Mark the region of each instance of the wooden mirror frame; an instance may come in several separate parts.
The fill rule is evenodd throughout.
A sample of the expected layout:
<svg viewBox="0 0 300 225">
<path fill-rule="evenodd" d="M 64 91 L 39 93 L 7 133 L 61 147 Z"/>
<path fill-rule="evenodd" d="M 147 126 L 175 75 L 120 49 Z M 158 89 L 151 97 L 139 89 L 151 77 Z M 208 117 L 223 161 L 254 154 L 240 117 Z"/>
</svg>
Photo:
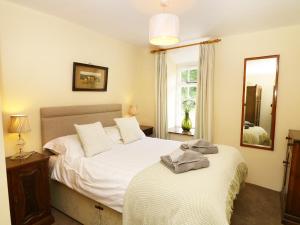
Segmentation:
<svg viewBox="0 0 300 225">
<path fill-rule="evenodd" d="M 259 149 L 273 151 L 274 149 L 275 137 L 275 133 L 276 113 L 277 102 L 278 86 L 279 67 L 279 63 L 280 55 L 269 55 L 267 56 L 255 57 L 245 58 L 244 61 L 244 70 L 243 85 L 242 106 L 241 128 L 240 139 L 240 146 Z M 245 98 L 246 78 L 246 73 L 247 61 L 264 59 L 268 59 L 269 58 L 276 58 L 277 64 L 274 90 L 273 91 L 272 113 L 271 127 L 270 138 L 272 141 L 271 146 L 267 146 L 251 144 L 247 144 L 243 143 L 243 138 L 244 118 L 245 109 L 244 104 Z"/>
</svg>

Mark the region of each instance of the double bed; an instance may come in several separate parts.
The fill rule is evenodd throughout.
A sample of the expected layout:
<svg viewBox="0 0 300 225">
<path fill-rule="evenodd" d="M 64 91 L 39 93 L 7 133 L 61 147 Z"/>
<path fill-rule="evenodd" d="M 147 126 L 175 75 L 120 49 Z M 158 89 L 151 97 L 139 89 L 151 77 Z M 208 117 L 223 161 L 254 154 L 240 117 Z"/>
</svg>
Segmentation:
<svg viewBox="0 0 300 225">
<path fill-rule="evenodd" d="M 244 127 L 243 134 L 243 143 L 246 144 L 262 145 L 269 146 L 271 143 L 271 141 L 268 134 L 265 129 L 259 126 L 255 126 L 251 127 L 248 127 L 246 130 Z"/>
<path fill-rule="evenodd" d="M 160 156 L 168 154 L 179 148 L 181 142 L 145 137 L 140 140 L 128 144 L 118 143 L 114 144 L 111 150 L 99 154 L 92 157 L 85 157 L 74 154 L 64 154 L 51 156 L 50 163 L 51 189 L 51 202 L 54 207 L 75 219 L 83 224 L 90 225 L 104 224 L 109 225 L 139 225 L 143 224 L 148 225 L 205 224 L 223 225 L 230 224 L 230 216 L 232 212 L 233 201 L 239 191 L 240 186 L 247 174 L 247 168 L 238 150 L 230 146 L 218 145 L 219 153 L 207 156 L 210 162 L 209 168 L 191 171 L 181 174 L 174 174 L 159 162 Z M 114 126 L 114 118 L 122 116 L 122 108 L 120 104 L 111 105 L 76 106 L 41 108 L 42 140 L 43 144 L 55 138 L 76 133 L 73 124 L 85 124 L 100 121 L 105 126 Z"/>
</svg>

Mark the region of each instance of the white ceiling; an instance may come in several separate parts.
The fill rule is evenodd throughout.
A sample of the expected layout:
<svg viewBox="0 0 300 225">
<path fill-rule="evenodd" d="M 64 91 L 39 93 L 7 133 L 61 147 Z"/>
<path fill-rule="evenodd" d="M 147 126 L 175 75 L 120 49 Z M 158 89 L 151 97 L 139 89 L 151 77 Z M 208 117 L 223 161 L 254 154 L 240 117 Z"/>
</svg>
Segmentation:
<svg viewBox="0 0 300 225">
<path fill-rule="evenodd" d="M 300 24 L 300 0 L 169 0 L 169 6 L 167 11 L 175 13 L 180 17 L 180 36 L 181 40 L 189 40 L 204 37 L 217 37 L 227 35 L 254 31 L 289 25 Z M 8 0 L 49 14 L 57 16 L 119 39 L 140 45 L 144 45 L 148 44 L 148 22 L 151 15 L 161 11 L 159 0 Z"/>
</svg>

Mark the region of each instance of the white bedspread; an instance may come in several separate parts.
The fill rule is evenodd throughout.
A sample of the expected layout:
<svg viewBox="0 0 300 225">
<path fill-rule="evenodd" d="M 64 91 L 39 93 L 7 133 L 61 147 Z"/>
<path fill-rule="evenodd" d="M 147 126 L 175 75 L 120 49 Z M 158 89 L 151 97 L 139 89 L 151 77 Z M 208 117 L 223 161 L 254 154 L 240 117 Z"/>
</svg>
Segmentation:
<svg viewBox="0 0 300 225">
<path fill-rule="evenodd" d="M 134 176 L 146 168 L 154 164 L 160 160 L 160 156 L 170 153 L 175 150 L 180 146 L 181 142 L 146 137 L 144 139 L 128 144 L 118 144 L 114 145 L 112 150 L 107 151 L 90 158 L 81 157 L 81 158 L 69 156 L 59 156 L 54 166 L 51 178 L 60 182 L 88 197 L 120 212 L 123 212 L 123 203 L 125 194 L 129 184 Z M 210 161 L 210 167 L 205 170 L 206 178 L 217 179 L 221 182 L 224 178 L 215 177 L 216 173 L 217 175 L 230 173 L 225 179 L 232 179 L 231 171 L 223 171 L 225 169 L 237 166 L 238 162 L 244 161 L 236 148 L 225 146 L 219 146 L 219 153 L 215 155 L 207 155 Z M 221 161 L 223 161 L 223 167 L 218 168 Z M 231 180 L 226 180 L 225 186 L 229 184 Z M 225 164 L 230 164 L 226 168 Z M 209 171 L 213 172 L 209 176 Z M 212 190 L 215 190 L 215 186 Z"/>
<path fill-rule="evenodd" d="M 73 158 L 70 156 L 61 156 L 57 159 L 51 175 L 51 178 L 60 182 L 84 195 L 101 203 L 117 211 L 122 212 L 124 195 L 132 178 L 141 171 L 159 161 L 161 155 L 168 154 L 180 146 L 181 142 L 145 137 L 144 139 L 128 144 L 117 144 L 113 146 L 112 150 L 107 151 L 90 158 Z"/>
</svg>

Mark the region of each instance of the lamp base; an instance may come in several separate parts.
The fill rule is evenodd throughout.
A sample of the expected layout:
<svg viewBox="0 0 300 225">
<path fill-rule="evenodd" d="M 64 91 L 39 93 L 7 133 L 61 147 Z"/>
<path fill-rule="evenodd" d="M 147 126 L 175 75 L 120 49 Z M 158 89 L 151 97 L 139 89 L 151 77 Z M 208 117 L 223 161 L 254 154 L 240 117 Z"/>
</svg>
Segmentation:
<svg viewBox="0 0 300 225">
<path fill-rule="evenodd" d="M 32 152 L 20 152 L 15 154 L 10 157 L 11 161 L 12 160 L 26 159 L 29 158 L 33 153 L 34 155 L 34 151 L 30 151 Z"/>
</svg>

